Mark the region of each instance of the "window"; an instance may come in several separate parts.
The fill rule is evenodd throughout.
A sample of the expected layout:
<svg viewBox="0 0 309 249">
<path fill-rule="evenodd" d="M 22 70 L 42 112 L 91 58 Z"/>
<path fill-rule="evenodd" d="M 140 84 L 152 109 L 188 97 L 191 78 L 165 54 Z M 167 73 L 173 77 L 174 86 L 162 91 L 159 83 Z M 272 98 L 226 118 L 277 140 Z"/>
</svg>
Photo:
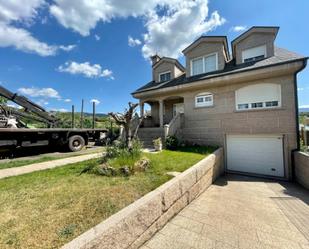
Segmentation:
<svg viewBox="0 0 309 249">
<path fill-rule="evenodd" d="M 202 93 L 198 94 L 195 98 L 195 106 L 198 107 L 212 106 L 213 104 L 213 94 L 209 93 Z"/>
<path fill-rule="evenodd" d="M 160 82 L 169 81 L 171 78 L 171 73 L 169 70 L 168 72 L 160 73 L 159 76 L 159 80 Z"/>
<path fill-rule="evenodd" d="M 204 72 L 203 66 L 204 62 L 203 63 L 203 58 L 198 58 L 200 59 L 196 59 L 192 60 L 192 75 L 196 75 L 201 74 Z"/>
<path fill-rule="evenodd" d="M 243 52 L 242 50 L 242 62 L 249 62 L 256 61 L 262 59 L 266 57 L 266 45 L 262 45 L 264 46 L 260 46 L 244 50 Z"/>
<path fill-rule="evenodd" d="M 209 72 L 217 70 L 217 53 L 215 53 L 213 54 L 191 60 L 191 76 Z"/>
<path fill-rule="evenodd" d="M 265 109 L 269 108 L 280 107 L 281 103 L 281 86 L 278 84 L 255 84 L 257 85 L 252 85 L 238 89 L 235 93 L 236 105 L 236 110 L 259 109 Z"/>
</svg>

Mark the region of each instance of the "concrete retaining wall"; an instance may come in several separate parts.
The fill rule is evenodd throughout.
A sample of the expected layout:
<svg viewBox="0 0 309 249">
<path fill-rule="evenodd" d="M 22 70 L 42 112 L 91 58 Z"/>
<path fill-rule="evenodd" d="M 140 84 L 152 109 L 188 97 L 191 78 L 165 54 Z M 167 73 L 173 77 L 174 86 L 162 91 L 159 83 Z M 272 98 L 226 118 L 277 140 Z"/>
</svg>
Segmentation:
<svg viewBox="0 0 309 249">
<path fill-rule="evenodd" d="M 211 185 L 218 176 L 224 172 L 223 148 L 220 148 L 190 168 L 161 186 L 133 203 L 86 232 L 67 244 L 63 246 L 63 249 L 76 249 L 80 248 L 85 249 L 93 248 L 108 249 L 129 249 L 138 248 L 148 240 L 174 216 Z"/>
<path fill-rule="evenodd" d="M 305 153 L 301 152 L 294 152 L 294 156 L 295 172 L 296 180 L 303 186 L 308 189 L 309 189 L 309 155 Z"/>
</svg>

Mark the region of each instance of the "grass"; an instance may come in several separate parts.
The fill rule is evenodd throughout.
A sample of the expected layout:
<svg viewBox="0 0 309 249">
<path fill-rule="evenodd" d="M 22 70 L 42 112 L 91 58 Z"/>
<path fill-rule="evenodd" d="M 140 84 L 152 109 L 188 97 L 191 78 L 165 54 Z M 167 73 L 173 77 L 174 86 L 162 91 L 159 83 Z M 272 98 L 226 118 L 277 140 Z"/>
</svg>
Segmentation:
<svg viewBox="0 0 309 249">
<path fill-rule="evenodd" d="M 151 161 L 151 167 L 145 172 L 140 172 L 128 177 L 107 177 L 91 174 L 79 174 L 86 165 L 98 164 L 99 160 L 95 159 L 62 167 L 0 180 L 0 248 L 58 248 L 113 214 L 170 179 L 166 172 L 171 171 L 183 171 L 203 158 L 214 150 L 213 148 L 200 147 L 196 148 L 184 148 L 180 151 L 163 151 L 157 154 L 145 154 Z"/>
<path fill-rule="evenodd" d="M 88 151 L 90 152 L 83 151 L 79 152 L 66 153 L 43 156 L 35 156 L 35 158 L 31 159 L 10 159 L 9 161 L 1 162 L 0 163 L 0 170 L 3 169 L 17 167 L 23 166 L 31 164 L 49 161 L 77 156 L 84 155 L 92 153 L 97 153 L 101 151 L 103 151 L 103 149 L 92 149 Z"/>
</svg>

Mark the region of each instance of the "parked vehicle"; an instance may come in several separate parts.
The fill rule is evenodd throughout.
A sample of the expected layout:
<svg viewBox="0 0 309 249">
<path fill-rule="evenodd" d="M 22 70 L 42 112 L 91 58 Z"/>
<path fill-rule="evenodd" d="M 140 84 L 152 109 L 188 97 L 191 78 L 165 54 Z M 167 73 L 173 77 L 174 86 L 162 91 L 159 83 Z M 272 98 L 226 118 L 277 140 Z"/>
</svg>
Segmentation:
<svg viewBox="0 0 309 249">
<path fill-rule="evenodd" d="M 34 103 L 25 97 L 13 93 L 1 86 L 0 87 L 0 96 L 1 96 L 15 103 L 24 108 L 24 111 L 15 110 L 4 105 L 0 105 L 0 151 L 13 151 L 17 148 L 27 147 L 50 146 L 55 148 L 65 146 L 70 151 L 78 151 L 80 150 L 91 141 L 103 141 L 107 136 L 108 129 L 95 129 L 94 127 L 90 129 L 78 128 L 55 128 L 61 121 L 42 107 Z M 49 128 L 28 128 L 21 120 L 22 117 L 32 119 L 38 122 L 46 123 Z"/>
</svg>

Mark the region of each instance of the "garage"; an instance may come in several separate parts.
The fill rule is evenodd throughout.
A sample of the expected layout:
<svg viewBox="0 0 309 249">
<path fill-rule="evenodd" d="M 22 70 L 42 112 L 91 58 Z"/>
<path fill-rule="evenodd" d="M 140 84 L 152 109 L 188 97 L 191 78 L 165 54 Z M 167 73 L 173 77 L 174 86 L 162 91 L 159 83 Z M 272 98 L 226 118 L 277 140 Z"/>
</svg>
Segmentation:
<svg viewBox="0 0 309 249">
<path fill-rule="evenodd" d="M 255 174 L 267 176 L 284 177 L 284 170 L 283 147 L 283 137 L 279 135 L 227 135 L 226 143 L 227 151 L 226 149 L 227 163 L 227 170 L 229 171 Z"/>
</svg>

